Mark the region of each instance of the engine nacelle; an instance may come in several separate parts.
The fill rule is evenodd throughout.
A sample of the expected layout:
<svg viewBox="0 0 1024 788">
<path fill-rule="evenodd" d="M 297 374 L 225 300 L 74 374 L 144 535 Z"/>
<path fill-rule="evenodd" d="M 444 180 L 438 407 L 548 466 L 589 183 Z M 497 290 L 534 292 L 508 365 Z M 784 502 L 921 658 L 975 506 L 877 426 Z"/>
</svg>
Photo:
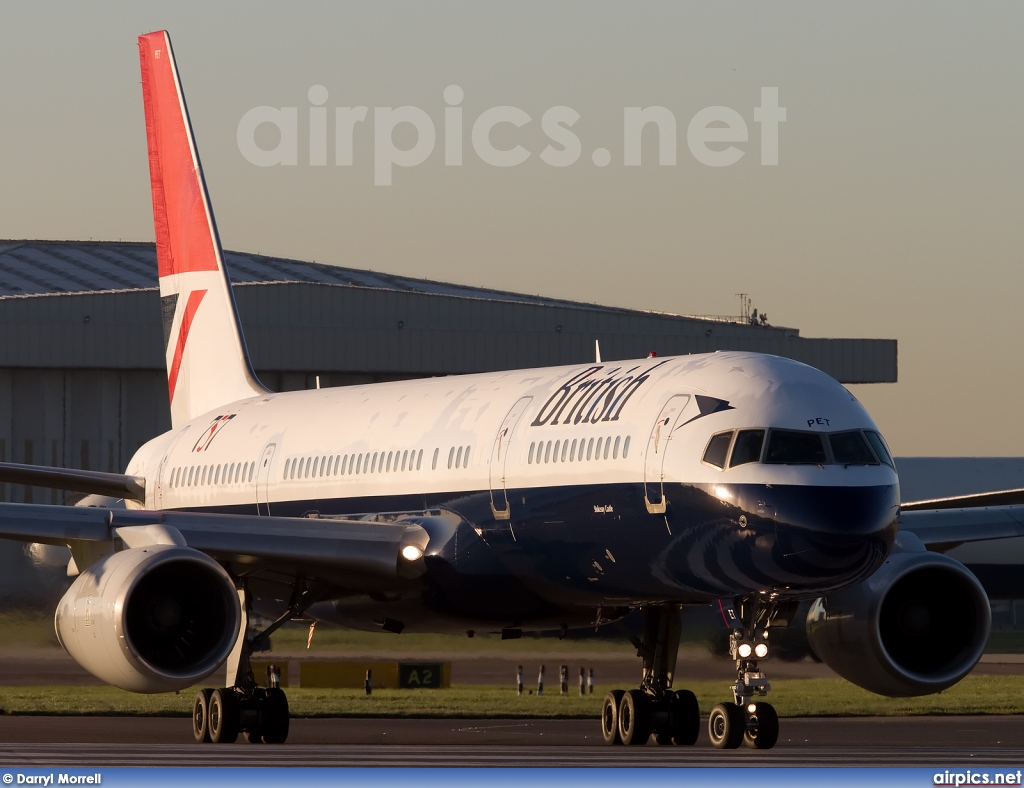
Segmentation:
<svg viewBox="0 0 1024 788">
<path fill-rule="evenodd" d="M 814 652 L 840 676 L 872 692 L 891 697 L 917 696 L 943 691 L 963 678 L 980 659 L 989 636 L 991 617 L 989 600 L 979 581 L 965 566 L 941 554 L 927 552 L 914 535 L 900 534 L 896 549 L 878 571 L 861 583 L 815 601 L 807 616 L 808 640 Z"/>
<path fill-rule="evenodd" d="M 241 624 L 240 606 L 234 583 L 224 569 L 211 558 L 198 551 L 182 546 L 161 544 L 124 550 L 103 558 L 82 572 L 59 603 L 54 621 L 58 639 L 67 652 L 88 671 L 105 682 L 133 692 L 150 693 L 182 690 L 202 680 L 226 659 L 235 644 Z"/>
</svg>

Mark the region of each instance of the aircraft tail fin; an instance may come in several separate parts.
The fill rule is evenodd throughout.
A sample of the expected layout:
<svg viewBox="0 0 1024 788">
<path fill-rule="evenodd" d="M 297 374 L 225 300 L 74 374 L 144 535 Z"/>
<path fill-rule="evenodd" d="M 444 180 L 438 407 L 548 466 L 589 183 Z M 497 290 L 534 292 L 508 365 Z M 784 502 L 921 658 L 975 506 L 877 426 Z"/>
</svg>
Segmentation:
<svg viewBox="0 0 1024 788">
<path fill-rule="evenodd" d="M 252 370 L 245 345 L 183 93 L 167 31 L 160 31 L 139 36 L 139 43 L 165 347 L 172 426 L 178 426 L 218 406 L 267 392 Z"/>
</svg>

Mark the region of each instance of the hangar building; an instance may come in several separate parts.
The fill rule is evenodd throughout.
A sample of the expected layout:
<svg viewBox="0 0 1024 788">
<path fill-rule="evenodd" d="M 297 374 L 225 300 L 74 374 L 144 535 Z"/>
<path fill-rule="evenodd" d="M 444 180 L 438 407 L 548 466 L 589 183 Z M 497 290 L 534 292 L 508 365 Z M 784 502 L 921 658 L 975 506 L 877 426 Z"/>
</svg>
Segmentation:
<svg viewBox="0 0 1024 788">
<path fill-rule="evenodd" d="M 238 252 L 224 252 L 254 369 L 266 386 L 276 390 L 312 388 L 318 375 L 322 386 L 583 362 L 593 359 L 595 338 L 605 360 L 692 353 L 743 348 L 790 357 L 820 368 L 844 383 L 895 382 L 898 373 L 896 340 L 803 338 L 793 329 L 616 308 L 436 282 Z M 120 472 L 141 443 L 170 427 L 155 250 L 153 243 L 109 242 L 0 241 L 0 319 L 4 340 L 0 345 L 0 460 Z M 61 492 L 1 485 L 0 500 L 62 503 Z"/>
</svg>

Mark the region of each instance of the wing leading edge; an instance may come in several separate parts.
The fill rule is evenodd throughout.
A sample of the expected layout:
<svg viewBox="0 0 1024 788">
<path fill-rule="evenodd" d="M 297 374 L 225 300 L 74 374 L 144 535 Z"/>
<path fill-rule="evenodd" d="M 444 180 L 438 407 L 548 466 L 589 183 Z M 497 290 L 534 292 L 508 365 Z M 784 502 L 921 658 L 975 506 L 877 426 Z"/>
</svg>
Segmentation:
<svg viewBox="0 0 1024 788">
<path fill-rule="evenodd" d="M 0 483 L 8 483 L 59 489 L 128 499 L 138 501 L 144 501 L 146 481 L 143 477 L 96 471 L 0 462 Z"/>
<path fill-rule="evenodd" d="M 339 588 L 373 590 L 399 586 L 422 575 L 425 570 L 422 557 L 430 539 L 429 531 L 445 525 L 423 515 L 386 523 L 346 520 L 266 517 L 170 511 L 154 511 L 5 503 L 0 504 L 0 538 L 67 546 L 95 556 L 122 546 L 131 548 L 155 544 L 176 544 L 192 548 L 234 567 L 238 576 L 260 575 L 290 583 L 297 577 Z"/>
</svg>

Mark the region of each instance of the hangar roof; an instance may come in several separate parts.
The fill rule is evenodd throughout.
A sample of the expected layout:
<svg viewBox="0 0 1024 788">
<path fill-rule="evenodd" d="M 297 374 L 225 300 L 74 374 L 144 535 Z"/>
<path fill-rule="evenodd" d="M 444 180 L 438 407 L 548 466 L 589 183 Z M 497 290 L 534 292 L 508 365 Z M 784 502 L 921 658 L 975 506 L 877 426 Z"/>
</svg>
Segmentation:
<svg viewBox="0 0 1024 788">
<path fill-rule="evenodd" d="M 150 242 L 0 240 L 0 298 L 156 289 L 158 285 L 155 244 Z M 233 284 L 301 283 L 348 286 L 539 305 L 584 308 L 590 311 L 627 312 L 631 310 L 433 281 L 317 263 L 225 250 L 223 254 Z"/>
<path fill-rule="evenodd" d="M 603 306 L 237 252 L 224 253 L 254 369 L 279 373 L 373 374 L 375 379 L 516 369 L 572 363 L 594 358 L 596 339 L 606 360 L 640 358 L 655 348 L 663 356 L 739 349 L 785 356 L 818 367 L 844 383 L 893 382 L 898 378 L 896 340 L 805 338 L 794 328 L 745 324 L 729 318 L 713 319 Z M 162 365 L 166 348 L 160 314 L 155 244 L 138 242 L 66 241 L 0 241 L 0 324 L 6 341 L 0 344 L 0 368 L 150 370 Z"/>
</svg>

